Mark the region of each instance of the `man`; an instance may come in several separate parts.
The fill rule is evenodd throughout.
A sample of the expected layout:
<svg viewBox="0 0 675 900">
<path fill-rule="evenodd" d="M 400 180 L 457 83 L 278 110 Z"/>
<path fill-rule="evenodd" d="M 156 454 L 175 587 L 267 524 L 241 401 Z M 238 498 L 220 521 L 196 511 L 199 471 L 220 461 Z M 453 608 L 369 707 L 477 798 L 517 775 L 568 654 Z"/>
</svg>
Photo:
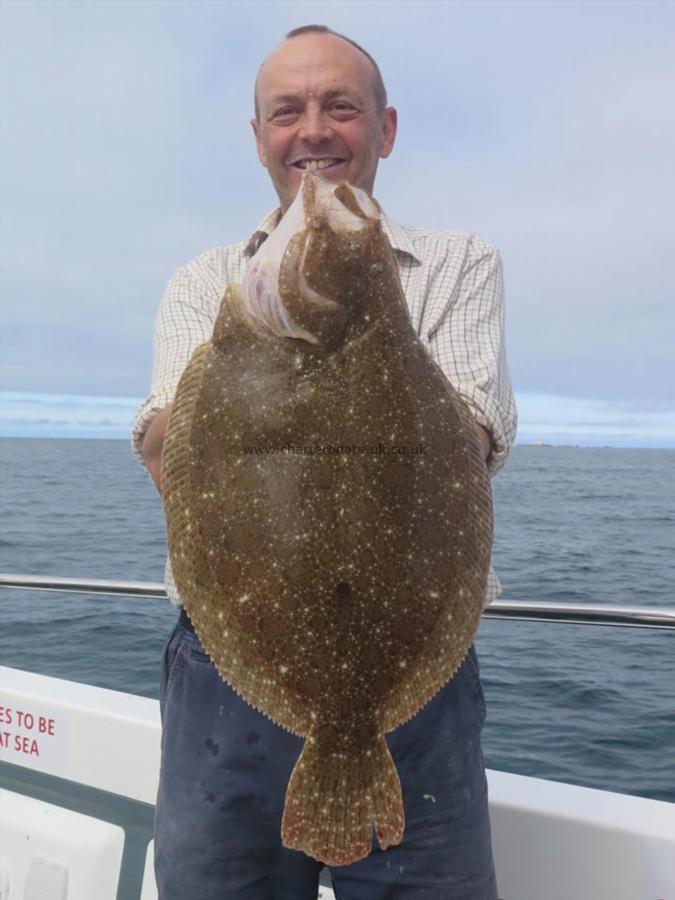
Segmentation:
<svg viewBox="0 0 675 900">
<path fill-rule="evenodd" d="M 155 829 L 155 864 L 160 900 L 316 900 L 320 864 L 304 854 L 281 847 L 280 826 L 285 788 L 303 743 L 245 704 L 218 676 L 183 611 L 164 653 L 160 696 L 163 722 L 162 760 Z M 256 84 L 256 117 L 252 122 L 259 159 L 268 170 L 281 206 L 266 218 L 250 241 L 209 251 L 175 271 L 158 312 L 152 392 L 138 412 L 133 443 L 160 491 L 160 453 L 175 387 L 196 346 L 209 338 L 226 284 L 242 280 L 248 257 L 272 230 L 297 193 L 304 167 L 313 159 L 326 179 L 347 181 L 372 192 L 379 161 L 392 153 L 398 118 L 388 101 L 376 62 L 353 42 L 318 25 L 293 30 L 261 66 Z M 380 852 L 375 840 L 370 856 L 350 866 L 332 868 L 337 900 L 414 900 L 493 900 L 497 897 L 491 849 L 486 786 L 480 739 L 485 709 L 474 647 L 455 676 L 413 719 L 386 737 L 402 782 L 406 822 L 403 844 Z M 515 410 L 504 357 L 501 265 L 498 253 L 476 235 L 407 229 L 385 218 L 384 229 L 395 251 L 413 324 L 430 353 L 472 408 L 490 474 L 504 464 L 515 433 Z M 498 582 L 491 571 L 486 602 L 498 593 Z M 168 570 L 167 590 L 177 606 L 181 604 Z"/>
</svg>

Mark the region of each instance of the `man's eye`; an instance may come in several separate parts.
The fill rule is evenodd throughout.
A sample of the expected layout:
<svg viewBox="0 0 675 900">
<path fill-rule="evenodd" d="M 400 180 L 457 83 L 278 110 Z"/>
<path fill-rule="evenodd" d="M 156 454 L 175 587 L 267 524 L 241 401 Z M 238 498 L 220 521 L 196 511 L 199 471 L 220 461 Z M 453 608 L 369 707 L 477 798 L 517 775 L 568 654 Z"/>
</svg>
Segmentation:
<svg viewBox="0 0 675 900">
<path fill-rule="evenodd" d="M 291 107 L 283 107 L 273 112 L 272 117 L 273 121 L 284 120 L 289 120 L 298 115 L 297 110 Z"/>
<path fill-rule="evenodd" d="M 332 114 L 340 118 L 351 117 L 359 111 L 350 103 L 346 101 L 336 101 L 330 105 L 329 110 Z"/>
</svg>

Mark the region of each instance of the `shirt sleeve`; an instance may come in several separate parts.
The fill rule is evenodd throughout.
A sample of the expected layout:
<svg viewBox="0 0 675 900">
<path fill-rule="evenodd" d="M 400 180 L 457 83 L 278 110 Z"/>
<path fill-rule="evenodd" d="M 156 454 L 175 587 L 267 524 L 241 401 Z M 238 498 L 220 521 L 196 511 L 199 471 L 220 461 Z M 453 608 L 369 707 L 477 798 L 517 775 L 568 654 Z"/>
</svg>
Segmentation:
<svg viewBox="0 0 675 900">
<path fill-rule="evenodd" d="M 499 252 L 477 235 L 471 235 L 462 271 L 443 314 L 428 337 L 431 355 L 441 367 L 451 383 L 467 402 L 477 422 L 490 433 L 492 448 L 486 463 L 491 476 L 504 465 L 515 437 L 517 426 L 517 412 L 506 362 L 504 327 L 504 298 L 502 262 Z"/>
<path fill-rule="evenodd" d="M 150 394 L 145 398 L 137 412 L 132 429 L 131 443 L 134 456 L 145 466 L 140 450 L 143 438 L 156 414 L 173 401 L 178 382 L 196 347 L 211 337 L 216 311 L 185 266 L 175 271 L 169 282 L 162 298 L 155 322 L 153 364 Z"/>
</svg>

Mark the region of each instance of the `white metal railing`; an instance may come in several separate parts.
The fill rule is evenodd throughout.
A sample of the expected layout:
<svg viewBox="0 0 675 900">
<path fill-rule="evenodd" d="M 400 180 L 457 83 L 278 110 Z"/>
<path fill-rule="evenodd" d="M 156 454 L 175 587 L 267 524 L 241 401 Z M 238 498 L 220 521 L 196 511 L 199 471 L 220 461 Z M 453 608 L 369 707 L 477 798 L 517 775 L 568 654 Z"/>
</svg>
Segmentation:
<svg viewBox="0 0 675 900">
<path fill-rule="evenodd" d="M 589 603 L 578 604 L 558 602 L 494 600 L 482 614 L 485 619 L 503 619 L 565 623 L 675 629 L 675 607 L 650 607 L 630 605 L 593 604 Z M 0 588 L 8 588 L 98 595 L 144 597 L 165 599 L 167 595 L 163 584 L 156 582 L 109 580 L 99 579 L 80 579 L 0 573 Z"/>
</svg>

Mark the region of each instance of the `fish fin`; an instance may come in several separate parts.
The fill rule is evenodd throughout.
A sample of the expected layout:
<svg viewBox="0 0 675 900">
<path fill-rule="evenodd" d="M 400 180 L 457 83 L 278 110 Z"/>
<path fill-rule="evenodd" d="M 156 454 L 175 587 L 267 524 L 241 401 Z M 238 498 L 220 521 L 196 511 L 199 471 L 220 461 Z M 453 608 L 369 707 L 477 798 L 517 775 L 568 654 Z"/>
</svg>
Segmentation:
<svg viewBox="0 0 675 900">
<path fill-rule="evenodd" d="M 381 849 L 401 842 L 404 829 L 404 814 L 400 780 L 384 737 L 380 735 L 371 746 L 344 752 L 322 746 L 310 735 L 294 768 L 287 789 L 282 824 L 282 841 L 285 847 L 299 850 L 328 865 L 343 866 L 368 856 L 372 848 L 373 826 Z"/>
</svg>

